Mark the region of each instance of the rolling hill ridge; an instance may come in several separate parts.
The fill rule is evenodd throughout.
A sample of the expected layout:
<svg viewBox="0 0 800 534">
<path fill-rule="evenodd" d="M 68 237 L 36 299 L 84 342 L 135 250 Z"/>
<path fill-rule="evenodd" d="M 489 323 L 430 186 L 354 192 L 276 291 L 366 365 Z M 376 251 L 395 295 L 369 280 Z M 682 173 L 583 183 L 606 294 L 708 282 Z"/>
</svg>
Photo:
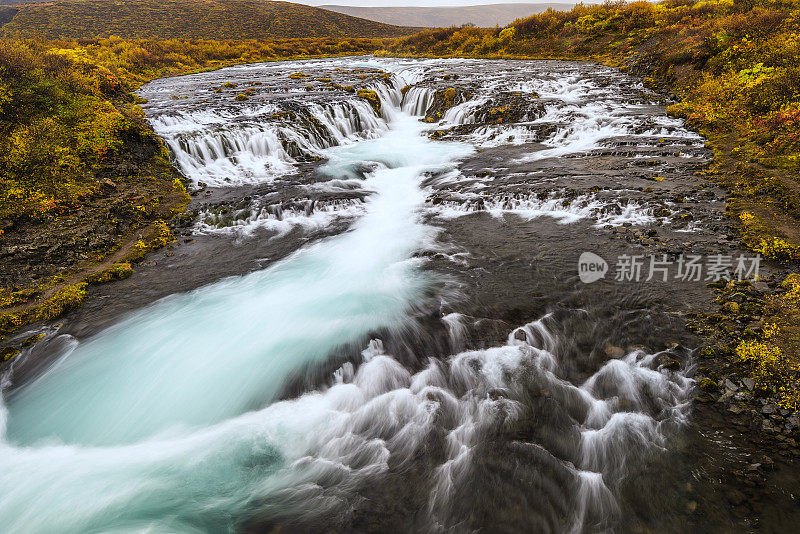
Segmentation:
<svg viewBox="0 0 800 534">
<path fill-rule="evenodd" d="M 350 38 L 393 37 L 414 33 L 415 29 L 388 25 L 310 6 L 279 1 L 251 0 L 70 0 L 61 2 L 19 5 L 19 12 L 0 31 L 6 37 L 80 38 L 115 35 L 124 38 L 247 39 L 286 38 L 308 37 L 315 38 Z"/>
<path fill-rule="evenodd" d="M 470 24 L 481 27 L 506 26 L 515 20 L 545 11 L 549 8 L 560 10 L 570 10 L 573 4 L 569 3 L 499 3 L 495 4 L 450 7 L 419 7 L 415 6 L 401 7 L 368 7 L 337 5 L 322 5 L 321 8 L 362 18 L 393 25 L 425 27 L 446 27 Z"/>
</svg>

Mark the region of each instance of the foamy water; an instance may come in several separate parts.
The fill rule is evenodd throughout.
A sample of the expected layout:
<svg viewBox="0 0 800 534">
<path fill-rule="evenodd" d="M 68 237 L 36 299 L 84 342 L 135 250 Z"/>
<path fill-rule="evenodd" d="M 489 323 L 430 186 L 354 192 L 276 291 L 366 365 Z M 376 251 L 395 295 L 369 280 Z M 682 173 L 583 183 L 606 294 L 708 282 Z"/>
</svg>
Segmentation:
<svg viewBox="0 0 800 534">
<path fill-rule="evenodd" d="M 455 141 L 428 140 L 427 128 L 472 123 L 483 94 L 447 112 L 439 126 L 419 122 L 432 101 L 432 89 L 421 85 L 401 93 L 402 87 L 423 82 L 438 62 L 365 59 L 359 63 L 331 60 L 237 68 L 251 77 L 295 70 L 378 67 L 394 73 L 388 82 L 370 86 L 382 96 L 379 115 L 355 96 L 292 102 L 293 121 L 274 117 L 289 108 L 283 98 L 209 110 L 161 110 L 151 121 L 168 142 L 177 166 L 193 181 L 217 185 L 265 184 L 297 169 L 303 158 L 319 156 L 321 181 L 305 185 L 308 192 L 361 190 L 365 200 L 334 201 L 292 210 L 266 205 L 247 210 L 225 226 L 209 212 L 202 215 L 196 231 L 208 233 L 246 233 L 262 227 L 281 237 L 294 227 L 324 228 L 343 218 L 351 222 L 348 231 L 306 246 L 268 268 L 163 299 L 90 338 L 72 341 L 50 369 L 0 403 L 0 516 L 8 532 L 233 532 L 254 524 L 324 524 L 333 530 L 348 530 L 348 515 L 362 494 L 425 462 L 415 490 L 425 506 L 415 512 L 414 529 L 433 532 L 467 530 L 458 499 L 470 484 L 486 444 L 525 419 L 559 417 L 543 442 L 523 444 L 542 486 L 550 486 L 558 506 L 542 506 L 540 526 L 574 531 L 611 529 L 619 511 L 617 496 L 628 465 L 659 452 L 675 429 L 686 422 L 691 385 L 686 366 L 670 371 L 660 366 L 659 354 L 637 349 L 605 362 L 582 381 L 571 380 L 565 355 L 572 349 L 555 316 L 545 316 L 510 331 L 504 344 L 468 351 L 467 334 L 477 321 L 460 313 L 441 313 L 441 328 L 449 334 L 450 350 L 414 369 L 372 336 L 411 337 L 421 328 L 414 315 L 430 301 L 435 276 L 415 253 L 435 246 L 436 229 L 421 222 L 430 210 L 441 220 L 466 214 L 457 203 L 425 208 L 424 180 L 458 183 L 458 163 L 485 144 L 484 132 Z M 608 104 L 585 104 L 593 82 L 577 76 L 560 80 L 508 81 L 511 90 L 535 92 L 554 101 L 541 121 L 574 116 L 573 126 L 555 132 L 532 157 L 537 160 L 581 153 L 600 146 L 603 140 L 631 133 L 632 120 Z M 652 210 L 632 201 L 610 212 L 596 196 L 562 199 L 556 194 L 546 198 L 513 196 L 485 199 L 483 210 L 497 217 L 510 212 L 532 219 L 547 215 L 565 224 L 592 218 L 597 226 L 652 223 Z M 342 356 L 353 343 L 364 348 L 360 358 L 343 364 L 312 391 L 282 399 L 284 388 L 298 374 Z M 550 401 L 544 408 L 530 400 L 545 390 Z M 156 82 L 152 91 L 169 91 L 170 79 Z M 485 87 L 497 87 L 498 76 L 484 79 Z"/>
</svg>

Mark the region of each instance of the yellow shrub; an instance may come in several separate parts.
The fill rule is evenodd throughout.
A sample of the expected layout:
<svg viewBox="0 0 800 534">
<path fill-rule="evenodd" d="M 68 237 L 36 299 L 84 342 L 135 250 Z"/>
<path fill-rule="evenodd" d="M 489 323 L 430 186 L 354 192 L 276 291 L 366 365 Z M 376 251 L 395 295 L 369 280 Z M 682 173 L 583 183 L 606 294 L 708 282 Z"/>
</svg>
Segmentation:
<svg viewBox="0 0 800 534">
<path fill-rule="evenodd" d="M 131 263 L 117 263 L 105 270 L 88 278 L 87 281 L 91 283 L 102 283 L 116 280 L 120 280 L 128 277 L 134 272 L 130 264 Z"/>
<path fill-rule="evenodd" d="M 768 258 L 777 259 L 797 259 L 800 255 L 798 252 L 800 251 L 800 247 L 792 244 L 781 238 L 773 237 L 770 239 L 766 239 L 762 238 L 755 250 L 763 256 Z"/>
<path fill-rule="evenodd" d="M 36 319 L 39 320 L 50 320 L 58 317 L 68 310 L 78 307 L 85 300 L 87 283 L 81 282 L 76 284 L 66 286 L 57 292 L 43 303 L 38 309 Z"/>
<path fill-rule="evenodd" d="M 168 225 L 163 221 L 157 221 L 146 235 L 141 237 L 133 246 L 127 258 L 128 262 L 135 262 L 139 261 L 144 257 L 146 253 L 164 246 L 173 241 L 174 237 Z"/>
</svg>

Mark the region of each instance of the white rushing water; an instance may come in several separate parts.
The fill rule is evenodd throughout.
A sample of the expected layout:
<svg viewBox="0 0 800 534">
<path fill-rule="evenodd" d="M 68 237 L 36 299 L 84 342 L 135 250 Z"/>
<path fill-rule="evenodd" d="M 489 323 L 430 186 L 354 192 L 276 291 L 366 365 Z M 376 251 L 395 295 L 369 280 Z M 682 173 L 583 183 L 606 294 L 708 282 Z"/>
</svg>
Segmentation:
<svg viewBox="0 0 800 534">
<path fill-rule="evenodd" d="M 417 81 L 432 62 L 398 63 L 392 83 L 373 86 L 383 101 L 379 118 L 364 101 L 354 99 L 306 106 L 315 122 L 294 127 L 263 122 L 277 112 L 269 103 L 213 112 L 180 112 L 155 119 L 155 127 L 168 142 L 178 165 L 193 181 L 220 185 L 264 183 L 290 170 L 298 161 L 286 150 L 286 140 L 327 161 L 318 170 L 329 179 L 308 188 L 360 188 L 369 192 L 365 200 L 334 202 L 315 211 L 279 213 L 264 207 L 249 214 L 236 226 L 269 228 L 282 235 L 296 224 L 323 227 L 342 214 L 355 220 L 347 232 L 306 246 L 266 269 L 163 299 L 88 339 L 74 342 L 47 371 L 0 403 L 0 526 L 3 532 L 48 533 L 125 532 L 236 532 L 251 522 L 311 521 L 330 517 L 327 528 L 338 530 L 363 489 L 378 486 L 390 472 L 408 468 L 421 457 L 435 450 L 438 460 L 416 490 L 425 504 L 419 512 L 418 527 L 430 532 L 463 531 L 463 517 L 453 510 L 458 488 L 468 485 L 482 441 L 537 413 L 529 404 L 532 384 L 549 395 L 550 409 L 567 415 L 559 447 L 532 447 L 542 460 L 533 467 L 563 482 L 566 516 L 541 520 L 579 532 L 587 525 L 607 528 L 618 510 L 614 495 L 627 463 L 664 446 L 668 429 L 685 421 L 691 382 L 682 372 L 661 369 L 658 356 L 638 350 L 608 361 L 580 384 L 567 381 L 562 355 L 569 342 L 555 334 L 555 320 L 550 315 L 514 330 L 503 345 L 442 355 L 415 372 L 386 351 L 374 333 L 400 334 L 417 328 L 411 317 L 432 286 L 415 253 L 430 243 L 437 231 L 421 222 L 426 195 L 420 183 L 433 174 L 457 181 L 456 163 L 476 149 L 467 143 L 430 141 L 420 120 L 433 100 L 430 88 L 400 89 Z M 651 215 L 632 202 L 613 215 L 597 216 L 598 200 L 589 196 L 568 206 L 555 197 L 539 200 L 530 196 L 486 205 L 496 217 L 509 210 L 532 219 L 546 214 L 567 223 L 594 216 L 599 226 L 638 222 Z M 282 389 L 299 373 L 328 361 L 355 343 L 366 345 L 360 362 L 344 364 L 329 377 L 328 386 L 282 401 Z M 565 96 L 563 106 L 572 106 L 590 83 L 578 78 L 531 88 Z M 471 318 L 452 312 L 440 318 L 455 352 L 461 351 Z M 442 121 L 469 124 L 480 97 L 447 113 Z M 555 133 L 548 150 L 560 151 L 585 129 L 578 120 L 573 130 Z M 597 128 L 628 128 L 613 117 Z M 393 66 L 388 59 L 366 63 Z M 200 231 L 216 231 L 209 221 Z"/>
<path fill-rule="evenodd" d="M 420 125 L 414 118 L 398 116 L 391 131 L 382 138 L 332 150 L 325 171 L 336 177 L 345 173 L 352 162 L 376 161 L 391 165 L 373 172 L 364 184 L 376 192 L 366 205 L 366 213 L 347 234 L 306 248 L 272 268 L 239 278 L 232 278 L 185 295 L 177 295 L 137 313 L 106 332 L 82 344 L 44 376 L 15 396 L 8 428 L 11 439 L 26 443 L 49 437 L 80 444 L 119 444 L 165 432 L 178 426 L 195 426 L 217 422 L 270 400 L 286 377 L 309 361 L 324 360 L 331 350 L 379 328 L 404 328 L 404 314 L 425 287 L 424 278 L 413 269 L 414 260 L 408 259 L 430 230 L 415 221 L 414 209 L 425 200 L 417 182 L 421 172 L 447 164 L 467 148 L 429 142 L 419 136 Z M 88 384 L 81 388 L 71 388 L 69 384 Z"/>
<path fill-rule="evenodd" d="M 280 110 L 274 107 L 246 108 L 230 112 L 181 113 L 161 116 L 151 121 L 155 130 L 166 141 L 172 152 L 176 166 L 196 183 L 201 182 L 214 186 L 237 185 L 268 182 L 290 171 L 297 160 L 288 147 L 292 146 L 307 156 L 324 157 L 329 147 L 378 137 L 387 130 L 387 123 L 380 117 L 376 117 L 366 102 L 357 100 L 320 105 L 311 102 L 306 109 L 309 117 L 315 120 L 317 124 L 283 124 L 268 120 Z"/>
<path fill-rule="evenodd" d="M 421 136 L 422 123 L 396 110 L 389 131 L 381 137 L 327 150 L 329 162 L 323 171 L 333 176 L 345 176 L 354 163 L 376 162 L 378 169 L 368 175 L 364 185 L 375 193 L 366 201 L 365 214 L 349 232 L 306 248 L 274 266 L 247 276 L 228 279 L 184 295 L 176 295 L 134 314 L 108 330 L 78 345 L 42 376 L 16 393 L 9 403 L 0 466 L 0 487 L 16 489 L 0 498 L 0 514 L 9 526 L 29 532 L 81 532 L 121 513 L 108 527 L 139 529 L 151 523 L 149 517 L 184 500 L 188 504 L 201 497 L 182 485 L 198 463 L 225 461 L 197 481 L 197 492 L 238 486 L 236 449 L 249 454 L 256 441 L 264 440 L 259 454 L 273 455 L 278 464 L 287 440 L 300 439 L 321 420 L 304 409 L 300 420 L 290 415 L 295 410 L 278 405 L 263 412 L 245 413 L 270 402 L 286 379 L 309 362 L 325 360 L 335 349 L 378 329 L 400 330 L 408 327 L 406 315 L 427 285 L 411 256 L 432 230 L 418 223 L 415 211 L 425 198 L 418 185 L 421 173 L 446 166 L 470 151 L 468 146 L 430 142 Z M 76 486 L 82 493 L 64 500 L 67 486 Z M 170 529 L 168 519 L 160 516 L 151 524 Z M 330 395 L 298 403 L 331 403 Z M 311 409 L 324 419 L 326 408 Z M 151 486 L 160 486 L 163 491 L 150 494 Z M 157 476 L 167 466 L 175 472 Z M 41 466 L 31 473 L 31 462 Z M 257 427 L 244 429 L 257 419 Z M 130 515 L 129 525 L 120 517 Z"/>
</svg>

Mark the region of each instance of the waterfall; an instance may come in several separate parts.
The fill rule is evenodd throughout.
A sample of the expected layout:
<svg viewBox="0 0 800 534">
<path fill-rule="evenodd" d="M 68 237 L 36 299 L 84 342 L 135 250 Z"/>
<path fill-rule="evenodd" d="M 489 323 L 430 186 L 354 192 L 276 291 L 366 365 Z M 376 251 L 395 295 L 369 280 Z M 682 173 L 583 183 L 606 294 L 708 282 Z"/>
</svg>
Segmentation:
<svg viewBox="0 0 800 534">
<path fill-rule="evenodd" d="M 424 116 L 427 110 L 433 102 L 434 91 L 426 87 L 411 87 L 403 97 L 402 104 L 402 110 L 407 113 L 417 116 Z"/>
<path fill-rule="evenodd" d="M 166 140 L 176 166 L 195 183 L 202 182 L 212 186 L 255 184 L 267 182 L 290 171 L 301 158 L 323 157 L 325 150 L 333 146 L 374 138 L 387 130 L 386 121 L 375 114 L 365 101 L 353 100 L 320 104 L 311 101 L 295 112 L 293 118 L 282 115 L 277 107 L 246 108 L 214 114 L 183 114 L 160 116 L 152 121 L 155 131 Z"/>
<path fill-rule="evenodd" d="M 479 507 L 503 528 L 521 520 L 529 531 L 612 531 L 619 525 L 626 479 L 660 456 L 690 415 L 691 352 L 680 347 L 662 351 L 627 345 L 603 352 L 612 338 L 606 317 L 557 300 L 559 312 L 539 313 L 515 293 L 531 279 L 509 281 L 515 262 L 534 270 L 542 258 L 501 249 L 503 217 L 517 217 L 525 234 L 536 234 L 535 218 L 549 217 L 564 225 L 583 223 L 582 230 L 670 222 L 648 202 L 625 198 L 627 189 L 571 191 L 547 181 L 544 193 L 525 187 L 540 178 L 545 158 L 582 157 L 624 135 L 645 143 L 664 133 L 690 144 L 700 142 L 675 119 L 642 120 L 608 88 L 565 66 L 525 70 L 465 60 L 442 61 L 358 58 L 251 65 L 155 82 L 143 89 L 153 99 L 146 110 L 155 129 L 168 144 L 176 166 L 191 180 L 214 186 L 263 185 L 233 207 L 202 202 L 195 231 L 208 241 L 231 241 L 229 234 L 261 240 L 263 228 L 298 248 L 266 267 L 163 299 L 120 318 L 114 325 L 84 340 L 61 335 L 57 359 L 29 383 L 3 386 L 0 407 L 0 516 L 6 531 L 31 533 L 276 531 L 282 528 L 316 531 L 403 530 L 434 533 L 472 531 Z M 511 91 L 538 93 L 544 115 L 523 124 L 478 124 L 490 99 Z M 461 78 L 477 96 L 448 110 L 438 126 L 423 123 L 444 67 L 462 67 Z M 484 243 L 502 266 L 501 276 L 462 260 L 473 252 L 448 238 L 455 231 Z M 467 277 L 488 293 L 508 293 L 509 314 L 478 299 L 460 312 Z M 481 166 L 503 159 L 511 149 L 532 166 L 498 179 Z M 350 82 L 375 91 L 381 100 L 380 114 L 354 93 Z M 453 135 L 434 141 L 430 129 L 456 126 Z M 472 226 L 468 216 L 480 211 L 491 224 Z M 244 87 L 265 88 L 240 99 Z M 476 148 L 501 154 L 494 161 Z M 304 233 L 325 230 L 324 238 Z"/>
</svg>

